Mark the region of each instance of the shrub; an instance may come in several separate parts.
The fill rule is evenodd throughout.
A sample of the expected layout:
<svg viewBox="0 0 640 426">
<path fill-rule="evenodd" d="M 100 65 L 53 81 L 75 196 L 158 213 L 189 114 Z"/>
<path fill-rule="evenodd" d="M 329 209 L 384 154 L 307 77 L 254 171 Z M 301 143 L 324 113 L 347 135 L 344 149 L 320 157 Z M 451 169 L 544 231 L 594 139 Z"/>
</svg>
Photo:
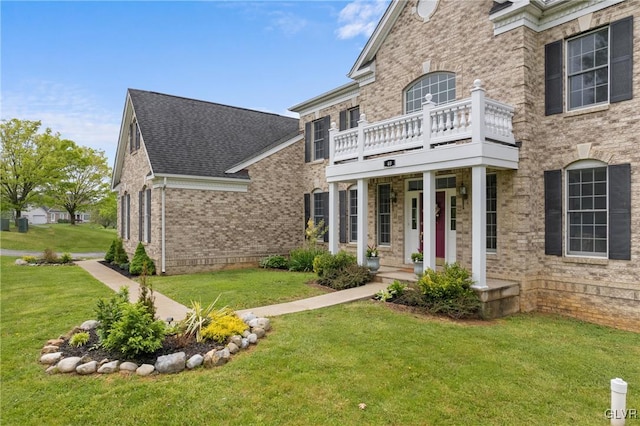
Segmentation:
<svg viewBox="0 0 640 426">
<path fill-rule="evenodd" d="M 115 239 L 114 239 L 109 247 L 109 248 L 105 254 L 104 259 L 105 261 L 110 263 L 114 262 L 115 258 L 116 246 L 117 242 L 117 238 Z"/>
<path fill-rule="evenodd" d="M 46 263 L 58 263 L 59 261 L 58 255 L 50 248 L 46 248 L 43 253 L 43 261 Z"/>
<path fill-rule="evenodd" d="M 212 340 L 218 343 L 224 343 L 231 336 L 236 335 L 240 335 L 248 328 L 247 324 L 230 309 L 223 309 L 213 313 L 209 316 L 211 320 L 208 326 L 205 327 L 202 331 L 202 337 L 207 340 Z"/>
<path fill-rule="evenodd" d="M 289 261 L 284 256 L 278 255 L 271 255 L 264 258 L 260 260 L 259 266 L 263 268 L 278 269 L 289 269 Z"/>
<path fill-rule="evenodd" d="M 153 261 L 147 254 L 143 244 L 139 242 L 129 266 L 129 272 L 133 275 L 140 275 L 143 271 L 146 264 L 146 269 L 149 276 L 155 274 L 155 265 Z"/>
<path fill-rule="evenodd" d="M 402 283 L 396 280 L 385 289 L 378 292 L 374 297 L 376 299 L 384 302 L 392 300 L 402 296 L 407 285 Z"/>
<path fill-rule="evenodd" d="M 337 290 L 339 290 L 361 286 L 365 284 L 371 280 L 370 270 L 366 267 L 355 264 L 351 264 L 343 268 L 335 271 L 333 276 L 328 278 L 328 286 Z"/>
<path fill-rule="evenodd" d="M 318 255 L 325 253 L 326 252 L 323 248 L 312 246 L 314 247 L 306 247 L 295 249 L 290 252 L 289 269 L 290 271 L 305 272 L 309 272 L 313 270 L 313 264 L 314 258 Z"/>
<path fill-rule="evenodd" d="M 28 255 L 26 255 L 22 257 L 23 258 L 21 259 L 30 264 L 36 263 L 38 260 L 36 256 Z"/>
<path fill-rule="evenodd" d="M 432 269 L 427 269 L 425 273 L 418 283 L 424 297 L 428 310 L 433 313 L 441 313 L 456 318 L 470 317 L 476 314 L 479 308 L 479 301 L 477 296 L 470 287 L 473 283 L 470 272 L 456 263 L 452 264 L 445 264 L 444 268 L 441 272 L 437 272 Z"/>
<path fill-rule="evenodd" d="M 313 263 L 313 271 L 317 274 L 319 278 L 323 278 L 326 275 L 330 274 L 334 271 L 342 269 L 350 265 L 355 265 L 357 261 L 356 257 L 344 251 L 341 251 L 334 255 L 328 252 L 325 252 L 315 257 Z"/>
<path fill-rule="evenodd" d="M 124 305 L 129 304 L 129 293 L 127 287 L 123 286 L 116 295 L 112 296 L 106 303 L 102 298 L 98 300 L 95 312 L 96 312 L 96 318 L 99 323 L 96 331 L 101 341 L 107 340 L 113 325 L 121 318 Z"/>
<path fill-rule="evenodd" d="M 78 332 L 73 335 L 69 340 L 69 344 L 76 347 L 83 346 L 89 341 L 90 337 L 90 336 L 88 332 Z"/>
<path fill-rule="evenodd" d="M 140 276 L 139 282 L 140 290 L 139 294 L 138 303 L 146 307 L 148 312 L 151 314 L 152 318 L 155 318 L 156 312 L 155 304 L 154 306 L 155 299 L 152 286 L 148 278 L 146 266 L 146 262 L 143 266 L 142 274 Z"/>
<path fill-rule="evenodd" d="M 418 285 L 418 283 L 409 283 L 403 290 L 400 295 L 392 299 L 394 303 L 409 306 L 423 308 L 427 308 L 427 303 L 421 289 Z"/>
<path fill-rule="evenodd" d="M 200 302 L 192 301 L 191 304 L 191 309 L 185 318 L 181 323 L 181 328 L 184 330 L 184 334 L 189 337 L 195 337 L 196 341 L 200 342 L 204 339 L 202 335 L 202 330 L 210 324 L 211 320 L 211 315 L 214 311 L 215 305 L 219 299 L 219 295 L 215 301 L 205 308 L 202 308 Z"/>
<path fill-rule="evenodd" d="M 122 240 L 118 237 L 115 241 L 114 256 L 113 263 L 117 265 L 121 265 L 129 262 L 128 256 L 124 248 Z"/>
<path fill-rule="evenodd" d="M 70 263 L 73 260 L 71 254 L 69 253 L 63 253 L 63 254 L 60 258 L 60 262 L 64 264 Z"/>
<path fill-rule="evenodd" d="M 122 305 L 122 316 L 112 326 L 108 336 L 103 342 L 103 345 L 106 349 L 119 352 L 126 357 L 134 357 L 140 354 L 145 354 L 152 353 L 161 348 L 165 333 L 165 325 L 163 321 L 153 319 L 145 306 L 139 303 L 132 304 L 128 303 Z"/>
</svg>

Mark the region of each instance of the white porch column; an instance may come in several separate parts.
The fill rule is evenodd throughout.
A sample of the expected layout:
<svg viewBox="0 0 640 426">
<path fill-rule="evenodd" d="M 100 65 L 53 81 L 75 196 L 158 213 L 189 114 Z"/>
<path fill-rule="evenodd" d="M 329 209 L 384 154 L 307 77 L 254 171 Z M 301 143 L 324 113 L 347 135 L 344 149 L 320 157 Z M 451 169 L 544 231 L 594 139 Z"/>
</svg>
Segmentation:
<svg viewBox="0 0 640 426">
<path fill-rule="evenodd" d="M 472 169 L 472 274 L 475 288 L 487 288 L 486 279 L 486 166 L 474 166 Z"/>
<path fill-rule="evenodd" d="M 334 182 L 329 183 L 329 213 L 328 236 L 329 241 L 328 244 L 328 248 L 330 253 L 334 254 L 338 253 L 339 233 L 339 200 L 338 183 Z"/>
<path fill-rule="evenodd" d="M 485 121 L 485 91 L 482 87 L 482 80 L 476 79 L 473 84 L 474 86 L 471 91 L 471 121 L 472 143 L 481 143 L 485 141 L 486 126 Z"/>
<path fill-rule="evenodd" d="M 368 179 L 358 179 L 357 184 L 357 197 L 358 195 L 357 204 L 357 260 L 359 265 L 367 265 L 366 256 L 366 252 L 368 240 Z"/>
<path fill-rule="evenodd" d="M 423 265 L 424 269 L 430 268 L 436 270 L 436 256 L 435 207 L 436 203 L 435 194 L 435 184 L 436 180 L 434 171 L 423 172 Z"/>
</svg>

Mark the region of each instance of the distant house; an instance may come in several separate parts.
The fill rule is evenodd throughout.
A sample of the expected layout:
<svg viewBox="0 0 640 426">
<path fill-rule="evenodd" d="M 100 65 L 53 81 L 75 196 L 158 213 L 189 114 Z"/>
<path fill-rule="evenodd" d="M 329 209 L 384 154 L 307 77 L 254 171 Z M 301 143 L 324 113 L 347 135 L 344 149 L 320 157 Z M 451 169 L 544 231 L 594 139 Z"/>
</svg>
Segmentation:
<svg viewBox="0 0 640 426">
<path fill-rule="evenodd" d="M 48 216 L 48 208 L 41 206 L 36 206 L 26 210 L 21 213 L 23 218 L 25 216 L 30 224 L 45 224 L 49 222 L 47 220 Z"/>
<path fill-rule="evenodd" d="M 22 213 L 22 216 L 28 218 L 30 224 L 41 224 L 65 222 L 70 220 L 70 214 L 65 210 L 43 206 L 38 206 L 30 208 Z M 90 222 L 90 213 L 81 212 L 75 214 L 76 223 Z"/>
<path fill-rule="evenodd" d="M 349 250 L 364 264 L 367 245 L 378 245 L 383 266 L 410 268 L 411 253 L 423 249 L 425 269 L 456 261 L 472 271 L 477 293 L 496 311 L 547 311 L 640 332 L 640 123 L 638 119 L 640 80 L 640 35 L 638 2 L 619 0 L 567 1 L 521 1 L 393 0 L 347 75 L 351 82 L 293 106 L 299 120 L 137 90 L 128 91 L 112 185 L 119 194 L 120 231 L 129 252 L 142 240 L 167 273 L 215 269 L 231 264 L 255 262 L 263 254 L 283 253 L 302 241 L 304 224 L 308 218 L 327 223 L 326 247 L 331 251 Z"/>
</svg>

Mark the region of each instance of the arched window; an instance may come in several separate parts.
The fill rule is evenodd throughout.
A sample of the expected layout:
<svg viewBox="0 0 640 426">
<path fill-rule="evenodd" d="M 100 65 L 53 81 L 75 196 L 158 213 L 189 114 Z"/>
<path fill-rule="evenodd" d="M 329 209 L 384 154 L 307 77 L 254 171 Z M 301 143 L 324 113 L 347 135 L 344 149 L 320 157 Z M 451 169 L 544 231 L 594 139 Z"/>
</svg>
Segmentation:
<svg viewBox="0 0 640 426">
<path fill-rule="evenodd" d="M 451 102 L 456 99 L 455 80 L 455 74 L 450 72 L 438 72 L 425 75 L 410 85 L 405 91 L 405 113 L 409 113 L 421 110 L 425 95 L 430 93 L 432 96 L 432 100 L 436 105 Z"/>
</svg>

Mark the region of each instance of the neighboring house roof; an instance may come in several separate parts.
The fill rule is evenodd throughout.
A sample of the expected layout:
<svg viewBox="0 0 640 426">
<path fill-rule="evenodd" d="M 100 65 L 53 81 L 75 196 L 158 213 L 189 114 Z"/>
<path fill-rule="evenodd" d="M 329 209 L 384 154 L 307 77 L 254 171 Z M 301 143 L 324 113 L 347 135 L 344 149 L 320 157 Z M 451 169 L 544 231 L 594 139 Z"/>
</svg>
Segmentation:
<svg viewBox="0 0 640 426">
<path fill-rule="evenodd" d="M 299 133 L 298 119 L 274 114 L 148 91 L 129 89 L 128 93 L 150 163 L 153 175 L 177 175 L 207 177 L 247 178 L 246 173 L 239 172 L 232 175 L 225 172 L 233 166 L 267 149 L 278 141 L 286 140 Z M 126 139 L 119 142 L 126 145 Z"/>
</svg>

